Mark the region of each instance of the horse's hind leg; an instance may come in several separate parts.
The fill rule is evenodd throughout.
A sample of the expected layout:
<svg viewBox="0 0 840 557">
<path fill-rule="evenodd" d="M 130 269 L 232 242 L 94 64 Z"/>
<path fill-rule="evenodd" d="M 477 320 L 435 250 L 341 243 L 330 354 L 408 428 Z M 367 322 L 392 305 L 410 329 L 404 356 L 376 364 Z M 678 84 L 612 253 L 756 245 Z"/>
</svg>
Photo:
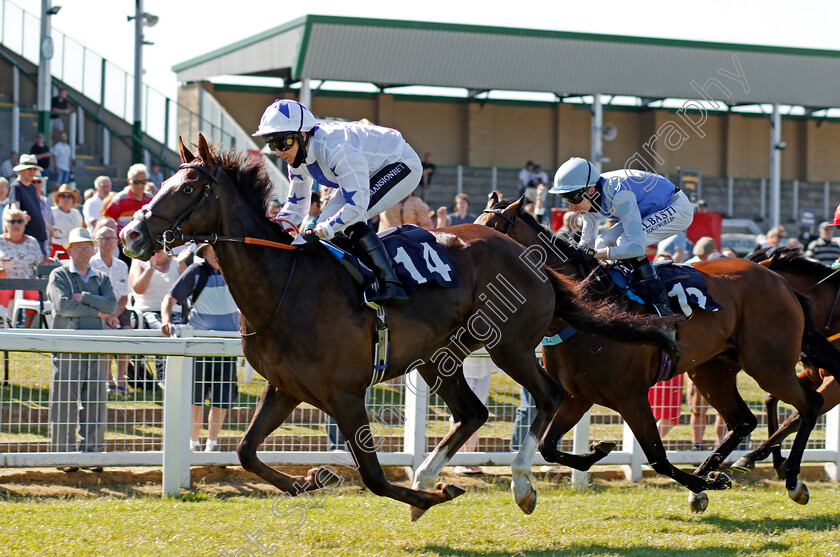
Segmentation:
<svg viewBox="0 0 840 557">
<path fill-rule="evenodd" d="M 346 393 L 336 393 L 331 401 L 332 414 L 348 444 L 365 486 L 378 496 L 385 496 L 408 504 L 414 508 L 425 510 L 435 505 L 451 500 L 464 492 L 462 488 L 442 483 L 438 484 L 434 491 L 417 490 L 389 483 L 376 456 L 376 446 L 371 432 L 363 395 L 354 395 Z"/>
<path fill-rule="evenodd" d="M 311 491 L 334 484 L 340 479 L 326 468 L 311 469 L 307 476 L 294 476 L 282 473 L 263 463 L 257 456 L 257 450 L 267 436 L 285 421 L 300 401 L 267 383 L 261 396 L 254 415 L 244 436 L 238 445 L 237 452 L 241 463 L 244 469 L 255 474 L 281 490 L 294 496 L 307 491 Z"/>
<path fill-rule="evenodd" d="M 496 346 L 487 349 L 493 362 L 528 391 L 534 397 L 536 412 L 534 420 L 511 467 L 512 475 L 511 487 L 518 506 L 527 514 L 532 513 L 536 503 L 536 493 L 533 487 L 533 476 L 531 470 L 531 462 L 538 443 L 556 410 L 563 400 L 566 394 L 561 384 L 542 369 L 532 351 L 524 350 L 519 346 L 499 342 Z"/>
<path fill-rule="evenodd" d="M 440 374 L 436 365 L 426 364 L 417 368 L 428 385 L 436 385 L 436 394 L 440 395 L 452 413 L 453 421 L 449 431 L 432 452 L 416 470 L 412 488 L 421 490 L 432 489 L 442 469 L 461 447 L 481 426 L 487 419 L 489 412 L 465 381 L 462 365 L 454 374 L 448 375 Z"/>
<path fill-rule="evenodd" d="M 540 444 L 539 450 L 542 456 L 548 461 L 564 465 L 582 471 L 587 471 L 594 464 L 610 453 L 615 446 L 613 442 L 606 442 L 592 443 L 590 453 L 580 454 L 573 454 L 560 451 L 557 446 L 562 437 L 573 428 L 588 410 L 592 407 L 593 403 L 568 395 L 558 408 Z"/>
</svg>

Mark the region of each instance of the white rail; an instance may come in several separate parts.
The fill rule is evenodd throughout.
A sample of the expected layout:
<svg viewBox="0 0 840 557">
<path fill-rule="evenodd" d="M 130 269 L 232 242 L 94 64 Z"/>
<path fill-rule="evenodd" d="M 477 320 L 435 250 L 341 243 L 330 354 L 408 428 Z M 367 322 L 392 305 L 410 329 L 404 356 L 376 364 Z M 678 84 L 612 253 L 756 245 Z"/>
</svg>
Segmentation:
<svg viewBox="0 0 840 557">
<path fill-rule="evenodd" d="M 212 333 L 195 336 L 191 327 L 179 327 L 178 338 L 164 338 L 158 331 L 134 330 L 124 332 L 52 330 L 5 330 L 0 333 L 0 351 L 50 353 L 58 352 L 104 354 L 139 354 L 167 356 L 168 367 L 165 378 L 162 451 L 118 451 L 102 453 L 21 452 L 0 454 L 0 466 L 12 467 L 67 466 L 137 466 L 162 465 L 164 494 L 176 494 L 180 488 L 190 486 L 190 465 L 235 465 L 239 463 L 235 452 L 192 452 L 189 448 L 192 368 L 194 356 L 242 356 L 240 337 L 226 333 Z M 398 410 L 403 413 L 403 450 L 398 452 L 379 451 L 378 456 L 382 465 L 397 465 L 415 468 L 426 456 L 429 392 L 415 369 L 406 379 L 412 388 L 405 388 L 405 406 Z M 304 450 L 260 451 L 260 458 L 272 465 L 353 465 L 350 455 L 343 451 Z M 840 409 L 834 408 L 826 416 L 824 448 L 805 450 L 804 462 L 825 462 L 828 475 L 836 481 L 840 460 Z M 626 423 L 623 434 L 623 449 L 611 453 L 598 464 L 623 465 L 627 479 L 639 481 L 645 459 Z M 450 461 L 454 465 L 511 465 L 515 453 L 507 451 L 459 453 Z M 699 464 L 707 453 L 703 451 L 668 451 L 668 457 L 674 464 Z M 588 421 L 579 424 L 575 431 L 574 448 L 586 447 L 589 441 L 588 435 L 581 435 L 591 426 Z M 575 473 L 575 484 L 582 487 L 588 482 L 586 473 Z M 747 451 L 735 451 L 728 460 L 737 459 Z M 546 464 L 538 453 L 533 464 Z M 764 432 L 757 432 L 756 437 L 763 437 Z M 478 353 L 470 358 L 483 357 Z"/>
</svg>

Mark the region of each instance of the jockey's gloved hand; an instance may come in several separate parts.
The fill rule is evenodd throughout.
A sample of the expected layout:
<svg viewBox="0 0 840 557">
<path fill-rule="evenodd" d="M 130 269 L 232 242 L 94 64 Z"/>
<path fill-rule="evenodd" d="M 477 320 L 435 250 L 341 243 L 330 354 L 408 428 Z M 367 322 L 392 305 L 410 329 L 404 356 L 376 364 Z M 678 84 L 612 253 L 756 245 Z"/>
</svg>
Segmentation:
<svg viewBox="0 0 840 557">
<path fill-rule="evenodd" d="M 291 245 L 308 246 L 314 246 L 318 244 L 320 239 L 314 229 L 309 229 L 297 235 L 293 241 Z"/>
<path fill-rule="evenodd" d="M 587 247 L 579 247 L 571 258 L 573 262 L 578 263 L 583 263 L 596 260 L 595 256 L 596 252 L 595 249 Z"/>
</svg>

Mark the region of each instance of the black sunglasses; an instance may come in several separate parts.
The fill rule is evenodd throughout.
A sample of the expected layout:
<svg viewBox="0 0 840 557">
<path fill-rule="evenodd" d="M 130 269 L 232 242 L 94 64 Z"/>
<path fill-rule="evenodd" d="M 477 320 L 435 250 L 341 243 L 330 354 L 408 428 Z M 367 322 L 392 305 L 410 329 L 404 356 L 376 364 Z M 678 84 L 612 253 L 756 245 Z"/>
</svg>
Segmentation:
<svg viewBox="0 0 840 557">
<path fill-rule="evenodd" d="M 22 224 L 24 223 L 24 219 L 12 219 L 8 221 L 11 224 Z"/>
<path fill-rule="evenodd" d="M 561 197 L 567 201 L 572 204 L 577 204 L 581 202 L 584 198 L 585 194 L 585 188 L 580 189 L 572 192 L 561 194 Z"/>
<path fill-rule="evenodd" d="M 281 152 L 289 150 L 294 144 L 295 139 L 298 137 L 298 133 L 293 133 L 280 136 L 272 136 L 267 139 L 267 144 L 272 151 L 281 151 Z"/>
</svg>

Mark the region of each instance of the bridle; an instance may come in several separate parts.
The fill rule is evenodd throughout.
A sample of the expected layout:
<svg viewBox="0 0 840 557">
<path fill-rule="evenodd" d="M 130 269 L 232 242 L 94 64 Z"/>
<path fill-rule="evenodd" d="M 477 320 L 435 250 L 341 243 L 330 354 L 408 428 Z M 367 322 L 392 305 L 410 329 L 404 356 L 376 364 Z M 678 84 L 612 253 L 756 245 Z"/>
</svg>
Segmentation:
<svg viewBox="0 0 840 557">
<path fill-rule="evenodd" d="M 512 218 L 505 215 L 503 210 L 499 209 L 489 209 L 483 209 L 482 214 L 487 213 L 495 215 L 503 220 L 507 223 L 503 230 L 497 230 L 505 235 L 510 235 L 513 240 L 519 242 L 516 231 L 517 213 L 514 213 Z M 492 228 L 496 229 L 495 226 Z"/>
<path fill-rule="evenodd" d="M 208 181 L 203 190 L 203 195 L 197 197 L 195 201 L 177 217 L 173 219 L 163 215 L 153 213 L 154 202 L 138 211 L 139 215 L 134 217 L 143 222 L 154 216 L 171 224 L 169 228 L 162 233 L 161 242 L 163 251 L 167 253 L 171 252 L 168 246 L 177 240 L 192 241 L 197 243 L 206 242 L 213 244 L 220 242 L 234 242 L 296 251 L 299 247 L 258 238 L 244 237 L 218 236 L 218 231 L 221 224 L 221 214 L 220 199 L 218 193 L 214 192 L 213 187 L 218 184 L 222 173 L 222 166 L 217 166 L 215 172 L 211 173 L 206 167 L 186 162 L 179 165 L 179 170 L 184 169 L 195 170 L 207 177 Z M 215 197 L 218 217 L 212 233 L 208 235 L 184 234 L 180 233 L 181 227 L 192 215 L 196 211 L 203 201 L 210 198 L 211 194 Z M 288 277 L 274 310 L 264 325 L 255 331 L 249 332 L 239 331 L 242 337 L 255 336 L 265 331 L 269 326 L 277 314 L 288 291 L 296 266 L 298 258 L 293 257 Z M 192 183 L 184 184 L 184 193 L 188 195 L 193 193 L 194 189 Z M 282 222 L 286 219 L 276 219 Z"/>
</svg>

